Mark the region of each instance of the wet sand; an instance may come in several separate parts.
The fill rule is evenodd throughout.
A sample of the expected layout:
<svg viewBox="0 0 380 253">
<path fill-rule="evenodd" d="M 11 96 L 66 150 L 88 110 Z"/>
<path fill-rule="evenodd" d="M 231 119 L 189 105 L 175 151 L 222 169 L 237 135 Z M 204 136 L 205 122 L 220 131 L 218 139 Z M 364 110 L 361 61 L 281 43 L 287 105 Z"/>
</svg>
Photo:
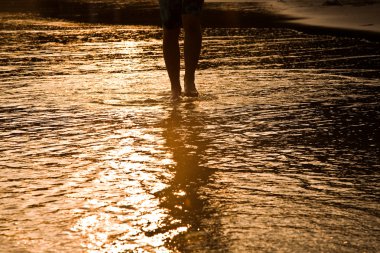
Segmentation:
<svg viewBox="0 0 380 253">
<path fill-rule="evenodd" d="M 290 0 L 286 1 L 278 1 L 270 7 L 273 12 L 294 18 L 285 22 L 296 25 L 294 28 L 307 30 L 322 33 L 328 32 L 335 35 L 354 36 L 370 37 L 379 41 L 380 25 L 380 18 L 378 14 L 380 10 L 380 1 L 338 1 L 339 4 L 328 4 L 330 1 L 314 1 L 314 2 L 299 0 Z"/>
<path fill-rule="evenodd" d="M 303 0 L 273 1 L 239 1 L 235 3 L 228 1 L 206 1 L 202 18 L 202 26 L 207 27 L 229 27 L 288 28 L 315 34 L 326 34 L 344 36 L 368 38 L 374 40 L 380 41 L 380 20 L 377 14 L 380 5 L 379 1 L 363 1 L 362 5 L 358 5 L 355 1 L 343 1 L 344 6 L 325 6 L 323 1 L 310 2 Z M 78 22 L 112 24 L 161 26 L 157 1 L 151 0 L 136 1 L 104 0 L 98 1 L 92 0 L 19 0 L 17 1 L 4 1 L 0 3 L 0 9 L 6 12 L 29 12 L 50 18 L 59 18 Z"/>
<path fill-rule="evenodd" d="M 379 247 L 380 113 L 380 50 L 377 42 L 363 38 L 309 33 L 282 27 L 205 28 L 204 46 L 197 79 L 201 96 L 197 99 L 184 99 L 175 105 L 169 102 L 170 91 L 161 51 L 161 30 L 156 26 L 136 26 L 76 22 L 73 18 L 58 19 L 48 15 L 1 13 L 0 48 L 0 207 L 0 252 L 329 252 L 376 252 Z"/>
</svg>

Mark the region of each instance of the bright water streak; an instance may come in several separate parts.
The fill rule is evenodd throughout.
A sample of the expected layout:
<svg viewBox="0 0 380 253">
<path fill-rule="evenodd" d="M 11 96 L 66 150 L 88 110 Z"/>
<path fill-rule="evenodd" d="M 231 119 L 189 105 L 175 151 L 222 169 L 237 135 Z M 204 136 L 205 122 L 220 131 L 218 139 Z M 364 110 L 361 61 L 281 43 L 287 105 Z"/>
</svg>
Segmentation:
<svg viewBox="0 0 380 253">
<path fill-rule="evenodd" d="M 379 116 L 380 106 L 378 66 L 380 53 L 376 43 L 349 39 L 307 35 L 288 30 L 224 29 L 206 30 L 198 80 L 201 97 L 176 104 L 169 103 L 168 85 L 160 48 L 161 31 L 155 28 L 83 25 L 49 21 L 8 16 L 4 18 L 1 32 L 0 99 L 0 192 L 0 252 L 18 250 L 28 252 L 129 252 L 203 252 L 374 252 L 380 247 L 379 192 Z"/>
</svg>

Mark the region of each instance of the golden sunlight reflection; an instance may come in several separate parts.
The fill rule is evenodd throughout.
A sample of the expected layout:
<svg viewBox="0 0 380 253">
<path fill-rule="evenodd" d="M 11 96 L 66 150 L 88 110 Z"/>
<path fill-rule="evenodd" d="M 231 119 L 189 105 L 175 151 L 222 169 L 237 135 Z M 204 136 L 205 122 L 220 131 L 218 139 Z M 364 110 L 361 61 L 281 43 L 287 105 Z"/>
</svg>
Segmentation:
<svg viewBox="0 0 380 253">
<path fill-rule="evenodd" d="M 22 0 L 18 1 L 0 1 L 0 169 L 0 251 L 23 252 L 257 252 L 274 249 L 285 252 L 377 252 L 379 248 L 379 174 L 380 50 L 376 36 L 335 36 L 333 31 L 324 34 L 284 28 L 262 8 L 259 0 L 239 7 L 257 9 L 260 29 L 249 26 L 257 21 L 231 10 L 239 20 L 248 20 L 245 27 L 213 27 L 203 29 L 203 48 L 196 80 L 201 95 L 197 98 L 183 98 L 176 104 L 170 103 L 170 84 L 162 54 L 162 29 L 158 27 L 85 23 L 84 16 L 100 10 L 102 19 L 110 16 L 104 2 L 140 6 L 147 1 L 103 0 Z M 208 20 L 214 20 L 220 9 L 238 8 L 233 4 L 210 4 Z M 120 9 L 118 4 L 110 8 L 132 22 L 135 16 L 144 21 L 147 17 Z M 29 12 L 20 2 L 41 2 L 41 15 Z M 27 13 L 5 13 L 3 5 L 15 7 L 23 6 Z M 213 22 L 229 22 L 218 17 Z M 53 8 L 50 16 L 44 6 Z"/>
<path fill-rule="evenodd" d="M 102 169 L 92 179 L 92 190 L 84 193 L 82 197 L 87 199 L 81 210 L 76 209 L 75 213 L 80 214 L 79 218 L 71 230 L 81 235 L 81 245 L 90 252 L 117 252 L 138 250 L 171 252 L 165 245 L 168 239 L 172 238 L 181 233 L 187 231 L 188 227 L 181 224 L 179 220 L 170 218 L 168 210 L 160 205 L 160 199 L 154 194 L 168 187 L 167 182 L 173 178 L 173 172 L 169 169 L 175 164 L 169 151 L 162 146 L 164 142 L 161 137 L 154 133 L 157 129 L 149 133 L 143 128 L 138 130 L 120 131 L 104 138 L 114 142 L 114 148 L 105 153 L 103 159 Z M 184 192 L 178 192 L 179 195 L 184 195 Z"/>
</svg>

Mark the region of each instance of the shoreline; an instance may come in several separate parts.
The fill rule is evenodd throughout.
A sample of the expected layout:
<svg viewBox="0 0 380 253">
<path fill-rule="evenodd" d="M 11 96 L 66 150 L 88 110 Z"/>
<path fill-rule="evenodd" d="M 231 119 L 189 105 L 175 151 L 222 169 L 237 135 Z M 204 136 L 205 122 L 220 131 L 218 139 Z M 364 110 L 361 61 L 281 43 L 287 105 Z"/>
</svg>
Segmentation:
<svg viewBox="0 0 380 253">
<path fill-rule="evenodd" d="M 370 3 L 355 4 L 351 3 L 340 4 L 336 5 L 323 3 L 323 1 L 307 5 L 293 2 L 287 2 L 279 1 L 274 5 L 270 5 L 273 12 L 293 18 L 294 19 L 286 21 L 289 26 L 296 29 L 300 29 L 319 34 L 322 32 L 342 36 L 350 36 L 359 37 L 363 36 L 370 39 L 380 40 L 380 17 L 378 14 L 378 10 L 380 10 L 380 3 L 374 1 Z"/>
<path fill-rule="evenodd" d="M 287 8 L 276 6 L 269 7 L 264 4 L 259 2 L 239 3 L 228 3 L 206 2 L 204 8 L 202 15 L 202 24 L 204 28 L 276 28 L 293 29 L 302 32 L 320 35 L 327 35 L 351 37 L 358 37 L 378 41 L 380 41 L 380 32 L 364 29 L 360 30 L 348 26 L 344 27 L 340 26 L 327 26 L 319 22 L 314 23 L 304 17 L 304 13 L 293 14 L 297 8 L 291 7 Z M 0 15 L 5 12 L 10 13 L 32 13 L 44 18 L 53 18 L 84 23 L 119 25 L 138 25 L 161 26 L 158 5 L 151 2 L 145 1 L 140 4 L 125 4 L 120 6 L 116 6 L 103 2 L 98 3 L 80 2 L 37 0 L 20 0 L 17 5 L 14 3 L 0 3 Z M 25 1 L 26 5 L 18 4 Z"/>
</svg>

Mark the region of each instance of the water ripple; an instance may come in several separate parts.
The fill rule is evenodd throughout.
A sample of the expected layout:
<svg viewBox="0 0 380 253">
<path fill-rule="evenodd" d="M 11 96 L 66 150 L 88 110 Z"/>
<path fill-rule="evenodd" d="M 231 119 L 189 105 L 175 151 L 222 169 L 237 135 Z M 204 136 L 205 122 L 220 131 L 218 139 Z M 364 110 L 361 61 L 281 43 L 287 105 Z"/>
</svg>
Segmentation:
<svg viewBox="0 0 380 253">
<path fill-rule="evenodd" d="M 0 31 L 0 166 L 2 174 L 0 181 L 0 234 L 1 252 L 11 250 L 32 252 L 56 250 L 62 252 L 301 252 L 375 252 L 379 247 L 379 110 L 379 49 L 377 43 L 358 39 L 306 34 L 284 29 L 205 29 L 204 48 L 197 80 L 201 96 L 196 99 L 184 99 L 178 104 L 170 104 L 167 79 L 161 54 L 161 30 L 154 27 L 137 27 L 88 25 L 30 17 L 15 17 L 10 14 L 0 17 L 4 24 Z"/>
</svg>

